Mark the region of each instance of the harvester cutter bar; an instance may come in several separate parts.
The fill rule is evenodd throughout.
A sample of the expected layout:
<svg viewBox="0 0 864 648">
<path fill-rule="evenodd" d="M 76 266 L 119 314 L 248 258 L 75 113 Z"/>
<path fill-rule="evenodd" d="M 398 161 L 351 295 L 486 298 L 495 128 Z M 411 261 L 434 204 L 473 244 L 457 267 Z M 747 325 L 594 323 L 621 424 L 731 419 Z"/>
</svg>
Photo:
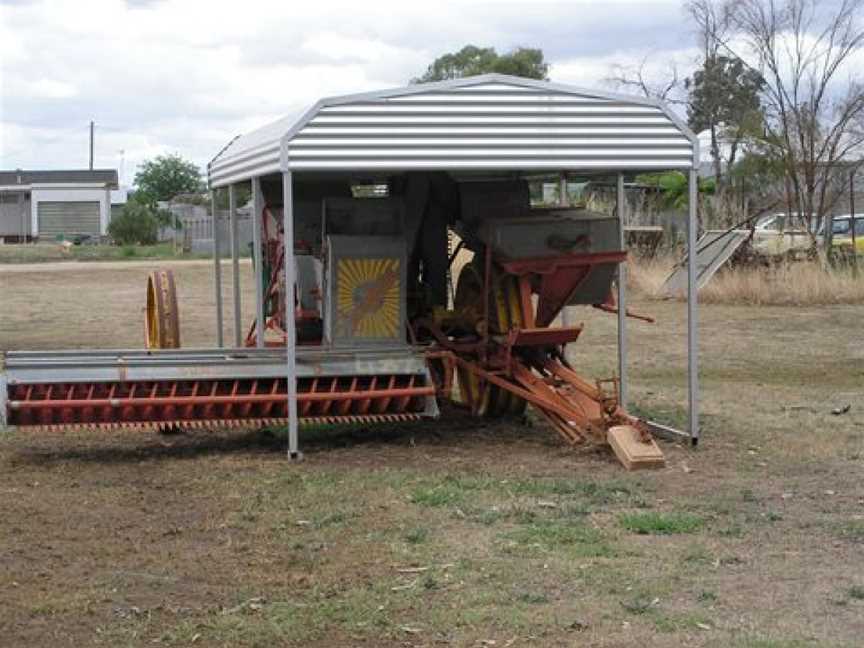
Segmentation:
<svg viewBox="0 0 864 648">
<path fill-rule="evenodd" d="M 287 419 L 287 383 L 285 377 L 285 351 L 266 349 L 251 351 L 244 349 L 153 352 L 130 351 L 108 352 L 10 353 L 6 360 L 5 415 L 10 426 L 57 430 L 88 428 L 115 429 L 258 427 L 283 424 Z M 297 407 L 302 424 L 372 423 L 401 421 L 437 415 L 435 388 L 422 356 L 406 347 L 400 349 L 298 350 Z"/>
</svg>

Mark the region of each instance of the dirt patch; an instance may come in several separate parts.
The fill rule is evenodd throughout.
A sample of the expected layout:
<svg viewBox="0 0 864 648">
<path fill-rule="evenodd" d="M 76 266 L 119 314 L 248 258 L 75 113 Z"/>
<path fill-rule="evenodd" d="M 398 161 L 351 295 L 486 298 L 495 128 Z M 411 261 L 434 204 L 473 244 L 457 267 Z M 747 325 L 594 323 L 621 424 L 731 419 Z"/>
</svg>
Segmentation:
<svg viewBox="0 0 864 648">
<path fill-rule="evenodd" d="M 29 264 L 0 266 L 0 350 L 38 350 L 80 348 L 137 348 L 143 345 L 143 315 L 147 274 L 156 267 L 172 268 L 176 278 L 180 302 L 181 340 L 184 347 L 209 346 L 215 342 L 215 298 L 212 261 L 121 262 Z M 243 295 L 241 299 L 244 327 L 252 320 L 254 309 L 251 264 L 247 261 L 240 265 Z M 230 263 L 223 265 L 223 297 L 226 339 L 233 339 L 233 297 Z"/>
</svg>

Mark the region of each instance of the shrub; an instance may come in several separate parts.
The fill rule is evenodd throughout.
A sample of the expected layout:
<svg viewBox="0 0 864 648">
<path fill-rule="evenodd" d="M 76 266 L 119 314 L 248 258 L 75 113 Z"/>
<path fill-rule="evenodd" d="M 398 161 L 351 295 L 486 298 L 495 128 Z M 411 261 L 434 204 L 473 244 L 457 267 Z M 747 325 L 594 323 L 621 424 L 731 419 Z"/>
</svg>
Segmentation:
<svg viewBox="0 0 864 648">
<path fill-rule="evenodd" d="M 151 245 L 157 242 L 159 223 L 156 213 L 151 207 L 135 202 L 128 202 L 120 214 L 109 223 L 108 232 L 116 243 L 122 245 L 130 245 L 134 244 Z"/>
</svg>

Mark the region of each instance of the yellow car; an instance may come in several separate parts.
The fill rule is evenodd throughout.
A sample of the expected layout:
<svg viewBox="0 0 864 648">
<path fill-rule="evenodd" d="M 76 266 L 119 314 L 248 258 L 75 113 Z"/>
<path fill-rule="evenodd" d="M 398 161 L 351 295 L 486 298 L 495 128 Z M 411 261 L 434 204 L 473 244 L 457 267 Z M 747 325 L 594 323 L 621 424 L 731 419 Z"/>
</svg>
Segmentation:
<svg viewBox="0 0 864 648">
<path fill-rule="evenodd" d="M 832 221 L 832 242 L 833 246 L 842 247 L 851 249 L 853 241 L 853 218 L 848 215 L 834 217 Z M 855 249 L 857 254 L 864 254 L 864 214 L 855 214 L 854 219 Z"/>
</svg>

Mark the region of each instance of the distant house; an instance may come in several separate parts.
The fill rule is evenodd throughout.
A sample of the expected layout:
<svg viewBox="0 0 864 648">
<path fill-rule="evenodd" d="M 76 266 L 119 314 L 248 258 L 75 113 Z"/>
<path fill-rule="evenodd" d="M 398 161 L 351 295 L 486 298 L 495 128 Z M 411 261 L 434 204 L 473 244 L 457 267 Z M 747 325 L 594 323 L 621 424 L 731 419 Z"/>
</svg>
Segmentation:
<svg viewBox="0 0 864 648">
<path fill-rule="evenodd" d="M 118 175 L 116 170 L 100 169 L 96 170 L 22 170 L 0 171 L 0 238 L 20 241 L 37 239 L 53 240 L 61 236 L 68 238 L 82 234 L 105 235 L 111 216 L 112 190 L 118 190 Z"/>
</svg>

